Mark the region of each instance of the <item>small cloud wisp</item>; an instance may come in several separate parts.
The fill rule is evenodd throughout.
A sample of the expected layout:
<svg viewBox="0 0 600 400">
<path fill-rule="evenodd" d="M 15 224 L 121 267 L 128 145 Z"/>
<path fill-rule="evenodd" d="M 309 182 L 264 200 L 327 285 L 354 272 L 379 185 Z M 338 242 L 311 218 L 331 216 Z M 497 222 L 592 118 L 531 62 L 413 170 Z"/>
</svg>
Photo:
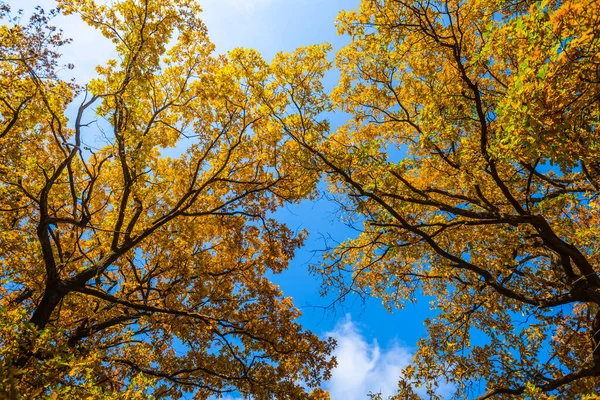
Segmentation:
<svg viewBox="0 0 600 400">
<path fill-rule="evenodd" d="M 397 341 L 383 349 L 376 340 L 369 342 L 347 314 L 346 319 L 339 322 L 332 332 L 327 333 L 336 340 L 338 345 L 335 352 L 338 363 L 337 367 L 333 370 L 331 379 L 325 384 L 325 388 L 330 392 L 331 399 L 358 400 L 366 399 L 369 393 L 380 393 L 385 398 L 394 394 L 398 386 L 398 381 L 401 370 L 409 364 L 413 356 L 409 348 L 401 346 Z"/>
</svg>

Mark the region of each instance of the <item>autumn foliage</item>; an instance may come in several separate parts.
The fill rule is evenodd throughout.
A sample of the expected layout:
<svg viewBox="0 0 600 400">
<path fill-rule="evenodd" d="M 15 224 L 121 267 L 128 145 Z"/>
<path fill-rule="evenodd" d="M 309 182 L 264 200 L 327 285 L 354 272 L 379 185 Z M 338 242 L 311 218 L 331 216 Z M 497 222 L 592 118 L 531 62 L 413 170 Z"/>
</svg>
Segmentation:
<svg viewBox="0 0 600 400">
<path fill-rule="evenodd" d="M 435 316 L 427 320 L 428 336 L 421 340 L 413 364 L 402 372 L 397 399 L 415 398 L 414 388 L 425 387 L 432 398 L 437 398 L 436 385 L 447 382 L 454 386 L 456 398 L 542 398 L 552 394 L 562 398 L 578 398 L 600 392 L 600 219 L 598 197 L 600 193 L 600 139 L 597 132 L 600 113 L 600 1 L 443 1 L 363 0 L 358 10 L 341 13 L 338 28 L 352 40 L 335 58 L 342 77 L 331 98 L 337 108 L 352 115 L 348 122 L 318 145 L 305 144 L 326 177 L 349 221 L 363 232 L 329 252 L 318 272 L 323 274 L 325 289 L 337 286 L 342 295 L 353 292 L 380 297 L 391 311 L 427 295 Z"/>
<path fill-rule="evenodd" d="M 272 111 L 257 100 L 267 98 L 276 111 L 289 106 L 289 79 L 303 79 L 318 92 L 320 75 L 306 77 L 303 69 L 290 70 L 284 56 L 267 65 L 256 52 L 238 50 L 227 56 L 214 56 L 197 4 L 188 0 L 168 2 L 127 0 L 107 6 L 87 1 L 64 1 L 59 4 L 65 13 L 76 13 L 115 44 L 117 58 L 98 68 L 99 77 L 83 87 L 60 79 L 58 53 L 66 41 L 49 24 L 50 15 L 38 10 L 27 26 L 11 20 L 8 7 L 1 8 L 7 23 L 0 28 L 0 111 L 2 118 L 0 149 L 0 397 L 33 398 L 49 394 L 63 398 L 154 396 L 178 398 L 187 390 L 202 398 L 233 391 L 256 398 L 308 398 L 306 387 L 316 387 L 332 366 L 331 342 L 323 341 L 294 322 L 300 313 L 265 275 L 282 271 L 304 238 L 269 217 L 284 202 L 295 202 L 311 193 L 317 178 L 291 161 L 300 146 L 286 137 Z M 316 47 L 293 55 L 311 65 L 327 65 L 323 52 Z M 261 93 L 254 92 L 258 82 L 266 82 Z M 176 146 L 177 155 L 163 155 Z M 323 106 L 313 103 L 314 114 Z M 76 101 L 74 113 L 66 108 Z"/>
<path fill-rule="evenodd" d="M 48 23 L 51 15 L 38 10 L 27 24 L 3 5 L 0 38 L 0 397 L 116 398 L 181 397 L 187 392 L 201 399 L 233 391 L 257 399 L 328 399 L 320 385 L 334 367 L 333 342 L 321 339 L 295 322 L 300 313 L 267 276 L 283 271 L 305 238 L 272 217 L 281 205 L 314 197 L 322 178 L 347 219 L 361 233 L 328 251 L 314 271 L 323 277 L 324 291 L 380 297 L 391 312 L 411 301 L 431 301 L 432 313 L 412 364 L 399 374 L 398 399 L 417 399 L 416 388 L 425 387 L 430 398 L 438 398 L 437 385 L 450 383 L 456 398 L 582 398 L 600 392 L 600 138 L 600 2 L 593 0 L 555 1 L 455 0 L 446 1 L 362 0 L 358 9 L 340 13 L 337 27 L 351 40 L 335 57 L 341 78 L 332 93 L 326 93 L 321 80 L 329 68 L 327 44 L 278 55 L 268 64 L 253 50 L 234 50 L 227 55 L 215 56 L 195 1 L 125 0 L 102 6 L 90 0 L 60 0 L 59 5 L 66 14 L 76 14 L 114 43 L 117 57 L 97 69 L 98 77 L 84 86 L 61 79 L 59 52 L 68 42 Z M 325 111 L 342 111 L 350 116 L 344 125 L 330 133 Z"/>
</svg>

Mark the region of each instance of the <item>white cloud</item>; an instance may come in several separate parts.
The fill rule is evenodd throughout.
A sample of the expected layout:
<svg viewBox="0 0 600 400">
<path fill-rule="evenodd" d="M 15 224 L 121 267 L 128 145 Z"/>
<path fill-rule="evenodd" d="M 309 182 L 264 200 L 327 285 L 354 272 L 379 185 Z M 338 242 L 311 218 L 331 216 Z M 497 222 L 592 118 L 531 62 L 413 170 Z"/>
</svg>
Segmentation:
<svg viewBox="0 0 600 400">
<path fill-rule="evenodd" d="M 324 389 L 328 390 L 332 400 L 366 400 L 369 393 L 380 393 L 384 399 L 395 394 L 402 369 L 409 365 L 414 355 L 410 347 L 403 346 L 397 341 L 393 341 L 383 349 L 376 340 L 369 342 L 356 325 L 347 314 L 345 319 L 339 322 L 332 332 L 325 334 L 336 339 L 338 345 L 335 352 L 338 363 L 337 367 L 333 370 L 331 379 L 324 384 Z M 450 396 L 454 391 L 454 386 L 441 382 L 436 393 L 443 396 Z M 424 398 L 428 397 L 425 388 L 421 387 L 414 391 Z"/>
<path fill-rule="evenodd" d="M 333 331 L 324 334 L 334 338 L 337 342 L 335 353 L 339 365 L 333 370 L 331 379 L 323 384 L 322 388 L 328 391 L 332 400 L 367 400 L 368 393 L 381 393 L 384 398 L 395 394 L 401 370 L 409 364 L 413 356 L 409 348 L 401 346 L 398 342 L 392 342 L 390 346 L 383 348 L 378 344 L 377 340 L 368 341 L 357 326 L 351 319 L 350 315 L 346 315 L 345 319 L 337 323 Z M 243 400 L 238 398 L 225 397 L 224 400 Z"/>
<path fill-rule="evenodd" d="M 324 386 L 329 391 L 332 400 L 342 399 L 347 400 L 364 400 L 369 392 L 380 393 L 385 397 L 393 395 L 396 389 L 401 370 L 409 364 L 413 356 L 409 348 L 404 347 L 395 342 L 383 349 L 375 339 L 369 343 L 348 315 L 345 320 L 339 323 L 333 331 L 327 334 L 336 339 L 338 344 L 335 353 L 339 365 L 333 370 L 331 379 Z"/>
</svg>

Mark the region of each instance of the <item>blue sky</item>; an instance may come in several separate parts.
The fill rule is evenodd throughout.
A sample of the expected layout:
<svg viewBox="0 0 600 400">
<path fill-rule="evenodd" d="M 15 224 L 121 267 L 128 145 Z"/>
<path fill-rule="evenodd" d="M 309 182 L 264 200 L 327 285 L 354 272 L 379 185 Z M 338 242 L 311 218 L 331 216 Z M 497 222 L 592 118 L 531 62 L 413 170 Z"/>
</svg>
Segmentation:
<svg viewBox="0 0 600 400">
<path fill-rule="evenodd" d="M 322 236 L 330 235 L 340 241 L 354 233 L 341 223 L 335 213 L 335 205 L 324 199 L 313 202 L 305 202 L 298 206 L 291 206 L 277 213 L 292 229 L 308 229 L 310 235 L 305 247 L 299 250 L 288 271 L 275 279 L 281 286 L 286 296 L 292 296 L 296 305 L 303 310 L 302 324 L 307 328 L 323 336 L 329 335 L 335 337 L 339 344 L 337 354 L 339 366 L 333 373 L 333 379 L 323 386 L 330 391 L 333 400 L 365 399 L 368 392 L 393 393 L 401 368 L 408 363 L 419 336 L 424 335 L 423 320 L 428 316 L 426 300 L 417 306 L 409 304 L 404 310 L 389 314 L 376 299 L 367 300 L 364 305 L 359 299 L 350 299 L 331 313 L 317 307 L 327 305 L 327 300 L 319 297 L 319 278 L 308 275 L 308 263 L 317 259 L 313 252 L 323 247 Z M 250 47 L 259 50 L 268 61 L 279 51 L 291 51 L 301 46 L 330 41 L 338 51 L 348 39 L 336 35 L 334 20 L 339 10 L 356 8 L 359 0 L 198 0 L 204 10 L 204 20 L 208 27 L 211 40 L 216 44 L 218 52 L 223 53 L 235 47 Z M 106 61 L 112 54 L 112 44 L 75 17 L 61 17 L 54 23 L 65 31 L 66 36 L 73 38 L 73 43 L 63 51 L 65 61 L 77 65 L 74 74 L 80 84 L 94 76 L 94 67 Z M 32 10 L 38 4 L 47 9 L 54 6 L 50 0 L 7 0 L 14 9 Z M 343 115 L 331 115 L 333 126 L 343 123 Z M 330 73 L 328 87 L 334 83 L 335 75 Z"/>
</svg>

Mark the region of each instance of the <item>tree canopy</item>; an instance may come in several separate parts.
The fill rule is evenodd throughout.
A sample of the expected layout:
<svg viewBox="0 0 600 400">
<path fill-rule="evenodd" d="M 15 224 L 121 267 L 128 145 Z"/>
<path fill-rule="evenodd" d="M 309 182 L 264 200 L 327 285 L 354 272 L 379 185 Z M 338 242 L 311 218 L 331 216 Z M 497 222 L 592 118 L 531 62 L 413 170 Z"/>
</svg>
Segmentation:
<svg viewBox="0 0 600 400">
<path fill-rule="evenodd" d="M 420 341 L 413 363 L 402 372 L 397 399 L 417 397 L 413 389 L 422 384 L 435 399 L 437 384 L 447 381 L 455 387 L 455 398 L 501 398 L 558 396 L 562 398 L 578 398 L 600 392 L 600 301 L 599 238 L 600 141 L 597 130 L 600 113 L 600 1 L 512 1 L 498 0 L 443 1 L 363 0 L 359 9 L 341 13 L 338 28 L 352 40 L 335 58 L 342 76 L 331 97 L 337 109 L 352 115 L 346 124 L 319 143 L 297 138 L 315 156 L 314 163 L 323 171 L 349 222 L 361 230 L 360 234 L 331 250 L 317 270 L 324 276 L 324 289 L 338 288 L 342 295 L 353 292 L 380 297 L 391 311 L 419 298 L 431 300 L 432 316 L 426 323 L 429 334 Z"/>
<path fill-rule="evenodd" d="M 272 212 L 286 202 L 295 202 L 312 192 L 318 176 L 300 168 L 297 152 L 302 147 L 285 136 L 279 119 L 290 103 L 291 80 L 301 80 L 318 94 L 321 74 L 309 75 L 303 65 L 327 67 L 324 45 L 277 57 L 268 65 L 254 50 L 236 50 L 225 56 L 215 56 L 200 16 L 199 6 L 192 0 L 171 1 L 125 0 L 104 5 L 89 1 L 67 0 L 58 2 L 64 13 L 76 13 L 114 43 L 117 57 L 97 69 L 98 77 L 84 86 L 60 79 L 59 49 L 69 42 L 49 23 L 54 14 L 38 9 L 26 24 L 4 4 L 0 11 L 6 23 L 0 27 L 0 380 L 0 398 L 32 398 L 50 395 L 60 398 L 88 398 L 178 397 L 189 391 L 199 398 L 235 391 L 253 398 L 307 398 L 309 389 L 317 386 L 333 365 L 331 340 L 323 341 L 294 322 L 300 313 L 266 275 L 283 271 L 305 236 L 272 219 Z M 303 110 L 316 115 L 323 110 L 323 101 L 315 97 Z M 315 131 L 325 129 L 325 123 L 306 128 Z M 261 105 L 262 98 L 269 100 L 272 109 Z M 164 155 L 176 146 L 177 155 Z"/>
<path fill-rule="evenodd" d="M 328 398 L 319 386 L 334 366 L 333 341 L 321 339 L 295 322 L 300 313 L 268 277 L 284 270 L 305 237 L 274 218 L 273 213 L 284 204 L 314 198 L 315 192 L 328 190 L 359 234 L 328 251 L 314 271 L 323 277 L 323 291 L 379 297 L 392 313 L 411 301 L 430 301 L 432 313 L 411 365 L 399 372 L 398 399 L 418 398 L 416 388 L 425 387 L 430 398 L 438 398 L 438 384 L 450 383 L 456 398 L 584 398 L 600 392 L 600 138 L 600 1 L 450 0 L 446 1 L 362 0 L 358 9 L 340 13 L 337 28 L 351 40 L 335 57 L 340 80 L 331 94 L 321 82 L 329 68 L 329 45 L 314 45 L 264 61 L 256 51 L 239 49 L 217 57 L 193 0 L 124 0 L 101 6 L 90 0 L 60 0 L 62 11 L 77 14 L 114 43 L 117 58 L 98 68 L 98 77 L 84 86 L 61 79 L 59 51 L 68 42 L 49 23 L 51 15 L 38 10 L 26 25 L 3 5 L 0 32 L 0 393 L 1 397 L 179 397 L 188 391 L 200 399 L 235 391 L 255 399 Z M 346 124 L 329 132 L 326 110 L 349 116 Z"/>
</svg>

